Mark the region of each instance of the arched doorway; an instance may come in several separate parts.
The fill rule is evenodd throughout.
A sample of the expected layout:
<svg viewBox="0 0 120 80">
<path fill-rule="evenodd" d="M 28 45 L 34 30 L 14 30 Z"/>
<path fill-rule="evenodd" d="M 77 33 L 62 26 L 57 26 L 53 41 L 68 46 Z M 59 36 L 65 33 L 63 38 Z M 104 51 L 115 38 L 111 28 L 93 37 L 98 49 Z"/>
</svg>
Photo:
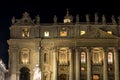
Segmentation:
<svg viewBox="0 0 120 80">
<path fill-rule="evenodd" d="M 59 80 L 68 80 L 67 77 L 68 79 L 68 75 L 66 74 L 60 74 Z"/>
<path fill-rule="evenodd" d="M 30 80 L 30 72 L 29 74 L 30 70 L 26 67 L 24 67 L 20 69 L 20 80 Z"/>
</svg>

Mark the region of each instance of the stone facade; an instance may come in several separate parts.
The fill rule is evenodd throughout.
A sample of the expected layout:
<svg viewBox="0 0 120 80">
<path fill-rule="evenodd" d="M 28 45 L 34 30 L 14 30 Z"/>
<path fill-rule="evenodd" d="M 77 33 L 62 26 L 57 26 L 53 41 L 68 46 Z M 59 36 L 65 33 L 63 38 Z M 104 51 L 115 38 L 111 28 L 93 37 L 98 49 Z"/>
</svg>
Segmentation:
<svg viewBox="0 0 120 80">
<path fill-rule="evenodd" d="M 89 15 L 86 15 L 86 22 L 80 22 L 79 19 L 79 15 L 76 16 L 76 22 L 73 21 L 73 16 L 69 14 L 68 10 L 67 13 L 65 17 L 64 18 L 63 23 L 59 23 L 58 24 L 56 14 L 53 19 L 54 22 L 50 24 L 46 23 L 42 24 L 41 22 L 40 24 L 40 17 L 38 16 L 37 15 L 35 19 L 31 19 L 30 15 L 27 12 L 23 13 L 23 15 L 21 19 L 15 19 L 15 17 L 12 18 L 12 24 L 10 28 L 10 39 L 8 40 L 9 48 L 9 68 L 10 80 L 33 80 L 33 69 L 37 63 L 40 67 L 42 75 L 42 80 L 119 80 L 119 63 L 120 57 L 119 59 L 120 53 L 120 27 L 119 22 L 120 20 L 117 21 L 118 23 L 115 22 L 114 16 L 112 16 L 112 23 L 107 23 L 106 20 L 105 16 L 103 14 L 101 22 L 97 22 L 99 18 L 97 14 L 95 14 L 95 22 L 90 22 Z"/>
</svg>

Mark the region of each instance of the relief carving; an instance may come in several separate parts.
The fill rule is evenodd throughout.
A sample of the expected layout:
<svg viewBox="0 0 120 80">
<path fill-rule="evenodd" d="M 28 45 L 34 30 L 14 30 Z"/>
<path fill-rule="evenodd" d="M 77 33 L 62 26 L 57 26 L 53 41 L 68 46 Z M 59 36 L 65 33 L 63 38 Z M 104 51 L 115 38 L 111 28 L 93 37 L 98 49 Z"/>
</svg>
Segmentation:
<svg viewBox="0 0 120 80">
<path fill-rule="evenodd" d="M 69 51 L 67 48 L 60 48 L 58 53 L 58 57 L 59 65 L 68 65 L 69 55 L 68 57 Z"/>
<path fill-rule="evenodd" d="M 22 64 L 28 64 L 29 63 L 30 53 L 29 49 L 25 48 L 24 48 L 22 49 L 21 49 L 20 53 L 21 57 L 20 57 Z"/>
</svg>

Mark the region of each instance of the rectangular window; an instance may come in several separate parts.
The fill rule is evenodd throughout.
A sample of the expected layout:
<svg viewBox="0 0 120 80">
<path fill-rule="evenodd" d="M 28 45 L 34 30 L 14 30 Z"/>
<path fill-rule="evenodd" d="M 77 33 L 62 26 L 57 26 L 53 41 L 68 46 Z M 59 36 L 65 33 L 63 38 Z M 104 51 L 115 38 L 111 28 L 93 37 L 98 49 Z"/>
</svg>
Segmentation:
<svg viewBox="0 0 120 80">
<path fill-rule="evenodd" d="M 67 31 L 60 31 L 60 36 L 64 36 L 63 37 L 67 36 Z"/>
<path fill-rule="evenodd" d="M 80 35 L 82 35 L 86 33 L 86 31 L 80 31 Z"/>
<path fill-rule="evenodd" d="M 107 31 L 108 34 L 112 34 L 112 31 Z"/>
<path fill-rule="evenodd" d="M 29 34 L 30 32 L 28 28 L 23 28 L 22 31 L 22 37 L 29 37 Z"/>
<path fill-rule="evenodd" d="M 47 31 L 44 32 L 44 37 L 49 37 L 49 32 Z"/>
</svg>

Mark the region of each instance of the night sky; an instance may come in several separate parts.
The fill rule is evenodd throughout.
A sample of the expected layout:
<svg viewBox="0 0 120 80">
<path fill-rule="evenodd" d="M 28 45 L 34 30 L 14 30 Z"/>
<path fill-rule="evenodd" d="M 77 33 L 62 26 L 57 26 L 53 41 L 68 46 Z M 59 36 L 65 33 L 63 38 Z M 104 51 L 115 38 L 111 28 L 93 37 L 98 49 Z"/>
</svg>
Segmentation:
<svg viewBox="0 0 120 80">
<path fill-rule="evenodd" d="M 8 47 L 7 40 L 10 38 L 9 33 L 9 28 L 11 24 L 11 18 L 14 16 L 18 19 L 22 17 L 22 14 L 26 11 L 30 14 L 31 18 L 35 18 L 35 16 L 39 14 L 41 19 L 41 23 L 49 23 L 53 22 L 53 17 L 55 14 L 58 18 L 58 22 L 62 22 L 64 17 L 66 13 L 66 11 L 67 7 L 70 13 L 70 14 L 74 16 L 73 19 L 78 13 L 80 17 L 80 21 L 84 21 L 85 15 L 86 14 L 90 14 L 90 16 L 93 20 L 94 18 L 94 13 L 97 12 L 99 16 L 100 16 L 104 14 L 107 18 L 109 23 L 111 16 L 111 15 L 115 15 L 116 19 L 120 14 L 120 3 L 118 1 L 114 0 L 103 0 L 105 1 L 99 0 L 101 1 L 97 0 L 93 1 L 94 0 L 55 0 L 57 1 L 49 0 L 14 0 L 1 0 L 0 3 L 0 58 L 2 58 L 7 68 L 8 64 Z M 109 2 L 104 2 L 107 1 Z"/>
</svg>

